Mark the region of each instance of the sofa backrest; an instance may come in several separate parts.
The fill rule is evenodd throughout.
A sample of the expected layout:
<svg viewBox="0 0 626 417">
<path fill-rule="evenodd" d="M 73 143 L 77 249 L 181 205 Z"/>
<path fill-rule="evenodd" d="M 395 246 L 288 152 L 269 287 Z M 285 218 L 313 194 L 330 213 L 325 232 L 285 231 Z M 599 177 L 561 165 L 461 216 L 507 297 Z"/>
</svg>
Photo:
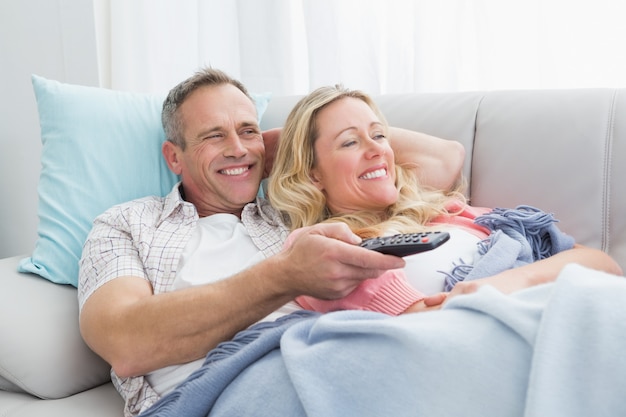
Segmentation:
<svg viewBox="0 0 626 417">
<path fill-rule="evenodd" d="M 472 205 L 490 207 L 514 207 L 521 204 L 534 206 L 555 214 L 561 229 L 575 238 L 579 243 L 606 251 L 626 270 L 626 144 L 626 89 L 566 89 L 562 90 L 540 90 L 380 95 L 375 99 L 391 125 L 419 131 L 443 138 L 461 142 L 466 150 L 464 173 L 469 183 L 468 192 Z M 282 126 L 291 108 L 300 96 L 273 98 L 263 118 L 262 128 Z"/>
</svg>

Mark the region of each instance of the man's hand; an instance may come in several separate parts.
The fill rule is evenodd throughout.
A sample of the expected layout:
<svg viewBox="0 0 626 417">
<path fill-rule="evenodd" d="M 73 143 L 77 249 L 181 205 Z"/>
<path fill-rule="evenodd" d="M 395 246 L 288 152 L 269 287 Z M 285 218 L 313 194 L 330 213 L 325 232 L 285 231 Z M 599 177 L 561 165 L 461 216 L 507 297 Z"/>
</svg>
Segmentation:
<svg viewBox="0 0 626 417">
<path fill-rule="evenodd" d="M 293 239 L 277 257 L 283 261 L 286 282 L 282 285 L 288 286 L 294 297 L 302 295 L 307 295 L 322 299 L 336 299 L 346 296 L 351 292 L 364 280 L 378 277 L 384 270 L 403 268 L 406 262 L 401 258 L 368 250 L 357 245 L 362 241 L 358 236 L 352 233 L 348 226 L 342 223 L 325 223 L 299 229 L 297 236 Z"/>
<path fill-rule="evenodd" d="M 271 171 L 274 163 L 276 152 L 278 147 L 279 139 L 281 128 L 276 128 L 261 132 L 262 134 L 265 146 L 265 165 L 263 178 L 269 177 Z"/>
</svg>

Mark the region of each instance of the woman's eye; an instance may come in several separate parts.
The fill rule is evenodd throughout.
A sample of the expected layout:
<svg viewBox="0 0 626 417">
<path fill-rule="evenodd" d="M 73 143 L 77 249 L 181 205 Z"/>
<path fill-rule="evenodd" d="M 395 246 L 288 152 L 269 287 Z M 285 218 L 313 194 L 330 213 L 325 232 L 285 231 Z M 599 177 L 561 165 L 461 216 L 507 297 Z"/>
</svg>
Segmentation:
<svg viewBox="0 0 626 417">
<path fill-rule="evenodd" d="M 382 140 L 386 139 L 386 136 L 383 134 L 377 134 L 379 135 L 374 135 L 373 138 L 375 140 Z"/>
<path fill-rule="evenodd" d="M 342 147 L 348 147 L 352 146 L 356 144 L 356 141 L 354 140 L 349 140 L 351 141 L 347 141 L 343 142 Z"/>
</svg>

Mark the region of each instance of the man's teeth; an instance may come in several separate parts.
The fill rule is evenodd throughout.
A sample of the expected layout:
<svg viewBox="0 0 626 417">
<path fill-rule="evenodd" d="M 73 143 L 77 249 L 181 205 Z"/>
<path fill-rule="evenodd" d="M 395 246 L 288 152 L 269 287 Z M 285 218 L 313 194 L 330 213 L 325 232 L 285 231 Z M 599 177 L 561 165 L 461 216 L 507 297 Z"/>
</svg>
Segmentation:
<svg viewBox="0 0 626 417">
<path fill-rule="evenodd" d="M 379 169 L 374 171 L 373 171 L 366 174 L 360 177 L 362 179 L 372 179 L 381 177 L 386 175 L 386 169 Z"/>
<path fill-rule="evenodd" d="M 221 170 L 221 172 L 222 174 L 234 176 L 235 175 L 240 175 L 242 174 L 248 170 L 248 167 L 239 167 L 241 168 L 227 169 Z"/>
</svg>

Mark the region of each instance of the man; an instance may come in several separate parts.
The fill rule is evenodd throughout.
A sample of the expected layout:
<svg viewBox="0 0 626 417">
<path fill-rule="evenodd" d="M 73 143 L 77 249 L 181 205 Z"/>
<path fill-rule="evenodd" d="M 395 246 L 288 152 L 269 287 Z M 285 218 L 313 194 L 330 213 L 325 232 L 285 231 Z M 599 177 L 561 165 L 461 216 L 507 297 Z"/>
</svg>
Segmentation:
<svg viewBox="0 0 626 417">
<path fill-rule="evenodd" d="M 260 320 L 278 317 L 297 308 L 291 300 L 302 294 L 331 300 L 347 295 L 363 280 L 376 277 L 384 270 L 404 267 L 403 259 L 365 250 L 355 245 L 361 241 L 343 224 L 316 225 L 303 232 L 288 250 L 280 251 L 287 233 L 277 213 L 263 200 L 253 203 L 265 170 L 265 147 L 254 104 L 243 85 L 217 70 L 207 69 L 176 86 L 164 101 L 163 120 L 167 140 L 161 149 L 169 167 L 182 181 L 164 198 L 151 197 L 116 206 L 97 218 L 84 248 L 79 277 L 80 326 L 83 337 L 90 347 L 112 365 L 114 384 L 125 399 L 125 415 L 134 415 L 146 409 L 200 366 L 205 355 L 218 344 Z M 458 177 L 463 157 L 463 149 L 459 144 L 396 129 L 393 140 L 405 159 L 416 161 L 425 171 L 442 173 L 443 182 L 449 185 Z M 448 163 L 438 156 L 445 155 Z"/>
</svg>

